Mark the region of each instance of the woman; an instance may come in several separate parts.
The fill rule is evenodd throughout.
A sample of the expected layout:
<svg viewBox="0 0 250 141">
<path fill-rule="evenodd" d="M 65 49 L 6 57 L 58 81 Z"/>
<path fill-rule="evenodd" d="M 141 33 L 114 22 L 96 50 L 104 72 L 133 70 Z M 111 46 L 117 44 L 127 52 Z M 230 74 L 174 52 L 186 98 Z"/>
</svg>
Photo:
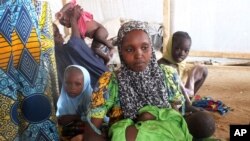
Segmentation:
<svg viewBox="0 0 250 141">
<path fill-rule="evenodd" d="M 59 45 L 61 45 L 63 40 L 59 40 L 59 44 L 56 44 L 55 51 L 55 56 L 57 61 L 57 65 L 59 80 L 59 84 L 61 84 L 63 79 L 63 74 L 66 67 L 66 66 L 70 65 L 75 64 L 82 66 L 87 69 L 90 75 L 91 81 L 91 85 L 93 88 L 98 80 L 98 78 L 106 71 L 108 71 L 108 69 L 101 58 L 97 56 L 96 55 L 91 48 L 89 48 L 85 41 L 81 39 L 81 37 L 79 29 L 77 25 L 77 21 L 78 21 L 80 14 L 80 10 L 79 12 L 78 8 L 74 8 L 71 17 L 70 15 L 70 20 L 71 26 L 72 24 L 71 31 L 72 31 L 71 36 L 68 42 L 62 46 Z M 57 35 L 61 33 L 57 32 L 59 30 L 54 30 Z M 56 37 L 55 40 L 57 39 Z"/>
<path fill-rule="evenodd" d="M 85 37 L 90 37 L 88 38 L 93 39 L 92 43 L 91 48 L 98 56 L 104 60 L 105 64 L 107 64 L 111 58 L 114 47 L 113 46 L 107 39 L 108 35 L 108 32 L 106 28 L 102 25 L 93 19 L 93 15 L 90 13 L 84 10 L 78 5 L 76 5 L 76 0 L 72 0 L 72 1 L 64 5 L 59 12 L 57 12 L 56 16 L 58 19 L 61 25 L 65 26 L 69 28 L 73 26 L 70 21 L 70 17 L 72 16 L 72 10 L 73 12 L 76 8 L 80 13 L 77 23 L 78 23 L 77 26 L 80 32 L 81 37 L 84 41 Z M 101 49 L 102 44 L 103 45 L 104 45 L 109 49 L 109 53 L 104 53 Z"/>
<path fill-rule="evenodd" d="M 170 67 L 158 66 L 154 51 L 151 45 L 150 37 L 147 30 L 147 24 L 139 21 L 132 21 L 122 25 L 118 33 L 118 48 L 121 61 L 121 67 L 119 71 L 115 72 L 107 72 L 102 75 L 98 82 L 98 86 L 92 95 L 91 109 L 88 115 L 89 117 L 89 126 L 85 129 L 84 139 L 89 140 L 99 137 L 100 140 L 105 140 L 102 133 L 99 129 L 101 125 L 103 117 L 107 114 L 110 118 L 110 126 L 108 136 L 111 140 L 117 141 L 134 140 L 140 141 L 151 140 L 160 140 L 164 139 L 169 140 L 183 140 L 187 141 L 192 140 L 192 136 L 190 135 L 185 121 L 180 113 L 172 109 L 170 105 L 180 105 L 184 104 L 184 98 L 180 90 L 177 73 Z"/>
<path fill-rule="evenodd" d="M 69 139 L 83 132 L 84 122 L 81 121 L 86 121 L 87 110 L 90 103 L 92 91 L 93 91 L 91 84 L 89 72 L 84 68 L 78 65 L 71 65 L 66 68 L 64 75 L 64 81 L 59 99 L 58 98 L 57 107 L 58 107 L 56 115 L 57 115 L 59 125 L 63 127 L 62 129 L 62 133 L 61 133 L 64 138 L 61 139 L 63 140 Z"/>
</svg>

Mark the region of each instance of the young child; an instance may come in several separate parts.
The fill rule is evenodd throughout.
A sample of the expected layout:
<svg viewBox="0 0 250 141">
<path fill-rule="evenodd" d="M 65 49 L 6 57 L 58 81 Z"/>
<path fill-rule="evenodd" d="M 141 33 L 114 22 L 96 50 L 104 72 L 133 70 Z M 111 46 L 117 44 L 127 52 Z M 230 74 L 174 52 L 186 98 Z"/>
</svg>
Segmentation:
<svg viewBox="0 0 250 141">
<path fill-rule="evenodd" d="M 87 115 L 87 110 L 91 100 L 92 88 L 90 84 L 90 76 L 87 70 L 84 68 L 78 65 L 71 65 L 66 68 L 64 75 L 64 81 L 59 99 L 57 103 L 57 110 L 56 114 L 58 118 L 58 124 L 63 127 L 62 128 L 62 133 L 61 131 L 62 136 L 71 138 L 72 137 L 83 132 L 84 124 L 83 120 L 84 121 Z"/>
<path fill-rule="evenodd" d="M 185 116 L 186 121 L 189 129 L 189 131 L 193 136 L 194 139 L 192 140 L 202 140 L 211 137 L 214 133 L 216 129 L 215 122 L 214 118 L 213 117 L 209 112 L 205 111 L 198 111 Z"/>
<path fill-rule="evenodd" d="M 86 37 L 93 39 L 91 47 L 94 51 L 99 57 L 103 58 L 105 64 L 107 64 L 112 56 L 113 54 L 113 47 L 112 43 L 107 40 L 108 34 L 108 32 L 106 28 L 102 25 L 93 19 L 93 15 L 90 13 L 81 9 L 80 8 L 81 15 L 78 20 L 78 28 L 80 31 L 81 38 L 83 39 Z M 68 28 L 72 27 L 70 20 L 70 18 L 72 14 L 72 12 L 75 7 L 80 7 L 77 5 L 75 0 L 72 0 L 72 2 L 65 4 L 61 10 L 56 14 L 57 19 L 59 19 L 59 22 L 64 26 L 68 27 Z M 102 44 L 106 46 L 109 50 L 110 51 L 106 54 L 102 51 L 100 47 L 102 46 Z"/>
<path fill-rule="evenodd" d="M 172 37 L 171 36 L 167 45 L 166 52 L 164 53 L 162 58 L 158 60 L 159 65 L 160 64 L 164 64 L 172 66 L 177 69 L 178 72 L 183 82 L 183 84 L 185 88 L 185 92 L 191 97 L 193 97 L 202 85 L 206 78 L 208 72 L 206 67 L 200 65 L 188 66 L 186 64 L 185 60 L 188 56 L 191 45 L 191 38 L 187 32 L 179 31 L 178 31 L 174 33 Z"/>
</svg>

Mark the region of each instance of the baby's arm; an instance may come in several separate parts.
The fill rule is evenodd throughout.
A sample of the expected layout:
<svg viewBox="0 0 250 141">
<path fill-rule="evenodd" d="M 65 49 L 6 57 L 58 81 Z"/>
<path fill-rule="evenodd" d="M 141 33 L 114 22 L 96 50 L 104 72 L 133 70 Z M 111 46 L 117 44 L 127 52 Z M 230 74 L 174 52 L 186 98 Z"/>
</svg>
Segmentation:
<svg viewBox="0 0 250 141">
<path fill-rule="evenodd" d="M 152 114 L 148 112 L 143 112 L 138 116 L 137 120 L 140 121 L 154 120 L 157 118 Z"/>
</svg>

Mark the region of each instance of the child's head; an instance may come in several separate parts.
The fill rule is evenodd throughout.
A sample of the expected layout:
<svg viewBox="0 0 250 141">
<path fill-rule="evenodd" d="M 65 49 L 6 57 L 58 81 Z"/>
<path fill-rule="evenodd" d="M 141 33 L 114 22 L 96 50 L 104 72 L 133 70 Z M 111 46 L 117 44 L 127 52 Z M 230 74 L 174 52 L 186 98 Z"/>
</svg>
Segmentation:
<svg viewBox="0 0 250 141">
<path fill-rule="evenodd" d="M 84 78 L 83 73 L 80 68 L 79 68 L 75 66 L 70 66 L 66 68 L 64 75 L 64 86 L 65 90 L 70 97 L 75 97 L 81 94 L 83 90 L 84 86 Z"/>
<path fill-rule="evenodd" d="M 186 121 L 188 125 L 189 131 L 193 136 L 196 140 L 197 139 L 207 138 L 213 135 L 215 131 L 215 121 L 212 115 L 207 112 L 203 111 L 198 111 L 186 117 Z"/>
<path fill-rule="evenodd" d="M 53 27 L 54 41 L 56 46 L 62 46 L 64 42 L 64 40 L 56 24 L 54 23 L 53 22 Z"/>
<path fill-rule="evenodd" d="M 68 3 L 64 5 L 62 9 L 58 12 L 56 13 L 56 17 L 59 21 L 60 24 L 68 28 L 72 27 L 71 26 L 70 19 L 70 15 L 71 17 L 73 7 L 71 3 Z"/>
<path fill-rule="evenodd" d="M 181 62 L 186 59 L 187 55 L 188 56 L 191 45 L 191 38 L 187 32 L 179 31 L 178 31 L 174 33 L 172 39 L 172 54 L 174 61 L 178 62 L 177 63 Z"/>
</svg>

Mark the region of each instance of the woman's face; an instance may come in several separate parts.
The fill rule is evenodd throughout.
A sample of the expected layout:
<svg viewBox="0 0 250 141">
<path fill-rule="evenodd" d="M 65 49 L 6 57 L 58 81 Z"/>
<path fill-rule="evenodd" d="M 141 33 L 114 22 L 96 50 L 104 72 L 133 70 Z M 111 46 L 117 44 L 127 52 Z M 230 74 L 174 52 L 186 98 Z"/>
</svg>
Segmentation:
<svg viewBox="0 0 250 141">
<path fill-rule="evenodd" d="M 71 97 L 75 97 L 81 94 L 82 90 L 84 86 L 83 81 L 83 76 L 81 72 L 79 71 L 73 70 L 71 70 L 67 72 L 65 76 L 65 90 L 68 94 Z"/>
<path fill-rule="evenodd" d="M 133 30 L 125 35 L 122 41 L 121 54 L 125 64 L 127 65 L 127 67 L 133 71 L 137 72 L 144 71 L 150 61 L 152 53 L 152 50 L 150 40 L 148 36 L 144 31 L 138 30 Z"/>
<path fill-rule="evenodd" d="M 188 56 L 191 45 L 191 41 L 189 39 L 183 38 L 181 40 L 180 38 L 177 42 L 173 42 L 172 53 L 173 59 L 178 63 L 182 62 L 185 58 L 186 60 L 187 55 Z"/>
<path fill-rule="evenodd" d="M 56 46 L 62 46 L 64 42 L 64 40 L 60 32 L 59 31 L 58 27 L 54 24 L 53 25 L 53 31 L 54 35 L 53 33 L 54 37 L 54 41 Z"/>
</svg>

